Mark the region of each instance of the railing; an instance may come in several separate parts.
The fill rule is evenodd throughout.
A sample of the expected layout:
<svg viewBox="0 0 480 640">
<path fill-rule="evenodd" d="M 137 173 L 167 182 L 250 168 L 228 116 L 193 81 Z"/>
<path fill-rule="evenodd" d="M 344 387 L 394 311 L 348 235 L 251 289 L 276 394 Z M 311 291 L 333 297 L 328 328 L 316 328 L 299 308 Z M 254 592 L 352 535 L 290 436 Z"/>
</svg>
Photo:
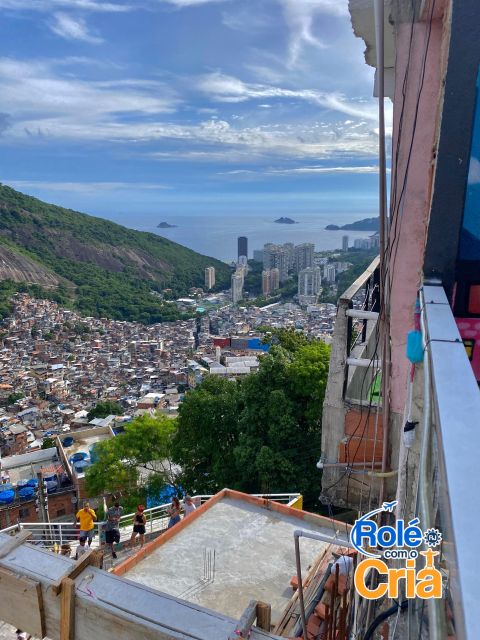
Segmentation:
<svg viewBox="0 0 480 640">
<path fill-rule="evenodd" d="M 63 545 L 78 546 L 79 526 L 72 522 L 53 522 L 49 523 L 39 522 L 21 522 L 0 531 L 0 533 L 7 533 L 13 535 L 21 530 L 31 531 L 31 535 L 27 542 L 49 548 L 59 547 Z M 158 535 L 167 529 L 169 518 L 168 511 L 170 507 L 170 502 L 144 510 L 144 514 L 146 518 L 146 537 Z M 122 516 L 119 521 L 120 539 L 121 544 L 129 541 L 133 530 L 134 512 Z M 253 494 L 254 497 L 263 498 L 287 504 L 295 502 L 300 495 L 299 493 L 283 494 Z M 94 534 L 97 540 L 103 543 L 103 527 L 106 522 L 99 522 L 94 524 Z M 197 495 L 193 497 L 194 505 L 199 506 L 210 499 L 213 495 Z"/>
<path fill-rule="evenodd" d="M 442 600 L 415 601 L 409 608 L 409 638 L 416 639 L 423 628 L 428 630 L 430 640 L 439 640 L 453 634 L 459 640 L 477 639 L 480 616 L 480 600 L 478 596 L 478 551 L 475 538 L 478 521 L 480 474 L 478 455 L 480 448 L 480 392 L 476 381 L 446 295 L 442 286 L 425 286 L 421 292 L 422 320 L 425 346 L 423 394 L 423 432 L 419 471 L 418 496 L 418 510 L 424 530 L 433 527 L 440 528 L 443 536 L 440 566 L 445 575 L 444 596 Z"/>
</svg>

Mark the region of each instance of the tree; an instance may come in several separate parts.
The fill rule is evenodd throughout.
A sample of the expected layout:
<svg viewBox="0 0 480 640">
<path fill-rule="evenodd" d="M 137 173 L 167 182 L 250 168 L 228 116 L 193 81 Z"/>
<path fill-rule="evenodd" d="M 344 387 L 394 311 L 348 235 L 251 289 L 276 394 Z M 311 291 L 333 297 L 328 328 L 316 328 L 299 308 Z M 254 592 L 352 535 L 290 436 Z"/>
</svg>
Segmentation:
<svg viewBox="0 0 480 640">
<path fill-rule="evenodd" d="M 23 392 L 13 392 L 7 397 L 6 402 L 7 406 L 13 405 L 14 404 L 19 400 L 23 398 L 24 396 Z"/>
<path fill-rule="evenodd" d="M 42 443 L 41 449 L 47 449 L 55 447 L 55 442 L 53 438 L 48 437 L 44 439 Z"/>
<path fill-rule="evenodd" d="M 238 432 L 235 426 L 238 419 L 239 393 L 239 386 L 236 382 L 214 376 L 208 376 L 196 390 L 188 391 L 179 409 L 179 428 L 173 440 L 173 460 L 183 468 L 181 479 L 182 486 L 192 492 L 214 493 L 219 487 L 231 486 L 233 469 L 235 469 L 234 448 L 237 443 Z"/>
<path fill-rule="evenodd" d="M 321 448 L 321 414 L 328 372 L 329 347 L 322 342 L 303 339 L 292 343 L 293 352 L 276 345 L 262 359 L 259 371 L 234 382 L 212 376 L 208 377 L 195 390 L 188 392 L 179 412 L 178 427 L 173 446 L 173 458 L 182 468 L 182 480 L 188 488 L 200 492 L 211 492 L 227 487 L 248 492 L 274 492 L 301 491 L 310 503 L 317 499 L 320 489 L 320 476 L 315 467 Z"/>
<path fill-rule="evenodd" d="M 111 401 L 105 401 L 97 403 L 88 413 L 87 416 L 89 420 L 96 418 L 104 418 L 110 415 L 122 415 L 123 411 L 122 407 L 118 403 Z"/>
<path fill-rule="evenodd" d="M 96 496 L 108 493 L 124 493 L 134 498 L 134 503 L 140 497 L 145 497 L 151 487 L 158 486 L 159 481 L 163 484 L 175 484 L 175 474 L 171 460 L 171 445 L 173 436 L 176 430 L 176 421 L 165 416 L 155 417 L 146 414 L 135 419 L 125 427 L 125 431 L 110 439 L 104 440 L 95 445 L 94 455 L 96 460 L 86 471 L 86 485 L 89 495 Z"/>
</svg>

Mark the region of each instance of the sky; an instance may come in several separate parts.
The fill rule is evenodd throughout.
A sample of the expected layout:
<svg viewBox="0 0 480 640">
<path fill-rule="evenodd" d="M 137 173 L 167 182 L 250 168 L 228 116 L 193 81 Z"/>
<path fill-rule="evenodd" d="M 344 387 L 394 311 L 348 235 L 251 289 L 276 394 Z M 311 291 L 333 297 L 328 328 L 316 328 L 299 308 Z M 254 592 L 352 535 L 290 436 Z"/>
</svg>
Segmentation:
<svg viewBox="0 0 480 640">
<path fill-rule="evenodd" d="M 274 211 L 288 197 L 294 211 L 313 213 L 321 211 L 376 212 L 377 185 L 377 104 L 372 97 L 373 70 L 364 63 L 364 43 L 353 34 L 346 0 L 0 0 L 0 182 L 49 201 L 90 213 L 110 217 L 150 213 L 238 215 Z"/>
</svg>

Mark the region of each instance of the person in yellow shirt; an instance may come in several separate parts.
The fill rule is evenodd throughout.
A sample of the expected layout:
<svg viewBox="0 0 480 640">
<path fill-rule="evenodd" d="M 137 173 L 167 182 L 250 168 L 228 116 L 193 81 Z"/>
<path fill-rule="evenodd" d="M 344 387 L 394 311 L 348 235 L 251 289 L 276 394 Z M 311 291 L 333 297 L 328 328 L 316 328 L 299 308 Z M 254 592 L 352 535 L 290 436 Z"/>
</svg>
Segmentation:
<svg viewBox="0 0 480 640">
<path fill-rule="evenodd" d="M 90 504 L 87 502 L 82 509 L 78 511 L 76 515 L 76 519 L 80 522 L 80 538 L 84 537 L 84 538 L 88 539 L 88 546 L 90 547 L 93 539 L 94 533 L 94 522 L 97 518 L 96 514 L 94 510 L 90 508 Z"/>
</svg>

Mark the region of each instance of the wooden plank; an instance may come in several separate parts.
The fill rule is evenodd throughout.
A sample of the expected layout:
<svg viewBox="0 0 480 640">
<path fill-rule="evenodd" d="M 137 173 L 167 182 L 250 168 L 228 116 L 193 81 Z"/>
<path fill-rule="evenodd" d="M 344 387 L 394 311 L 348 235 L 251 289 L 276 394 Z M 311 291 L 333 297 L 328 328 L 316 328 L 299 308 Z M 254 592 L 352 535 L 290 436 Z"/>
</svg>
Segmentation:
<svg viewBox="0 0 480 640">
<path fill-rule="evenodd" d="M 22 630 L 41 639 L 46 635 L 45 620 L 42 592 L 40 583 L 0 567 L 0 619 L 14 626 L 18 626 L 19 612 L 21 610 Z"/>
<path fill-rule="evenodd" d="M 14 536 L 12 536 L 7 540 L 1 544 L 0 551 L 0 559 L 6 556 L 12 551 L 24 543 L 27 539 L 31 537 L 31 531 L 22 530 L 22 531 Z"/>
<path fill-rule="evenodd" d="M 61 596 L 60 603 L 60 640 L 74 640 L 75 636 L 75 583 L 73 579 L 67 577 L 62 580 Z"/>
<path fill-rule="evenodd" d="M 64 579 L 67 578 L 75 579 L 86 567 L 92 564 L 96 561 L 97 557 L 93 549 L 89 549 L 86 553 L 81 556 L 71 567 L 52 587 L 52 591 L 57 595 L 61 592 Z"/>
<path fill-rule="evenodd" d="M 238 640 L 244 638 L 248 638 L 250 635 L 250 631 L 256 619 L 257 611 L 257 600 L 251 600 L 246 608 L 239 621 L 235 629 L 229 636 L 228 640 Z"/>
<path fill-rule="evenodd" d="M 287 604 L 281 617 L 277 622 L 275 627 L 273 633 L 277 635 L 284 635 L 287 628 L 292 628 L 299 616 L 299 608 L 297 607 L 298 599 L 298 589 L 293 595 L 288 604 Z M 304 579 L 303 580 L 304 589 L 306 589 L 310 584 L 315 575 L 319 572 L 327 554 L 331 551 L 332 545 L 328 544 L 313 562 Z"/>
<path fill-rule="evenodd" d="M 263 602 L 257 602 L 256 609 L 256 615 L 257 621 L 256 626 L 266 631 L 270 632 L 271 626 L 271 605 Z"/>
</svg>

